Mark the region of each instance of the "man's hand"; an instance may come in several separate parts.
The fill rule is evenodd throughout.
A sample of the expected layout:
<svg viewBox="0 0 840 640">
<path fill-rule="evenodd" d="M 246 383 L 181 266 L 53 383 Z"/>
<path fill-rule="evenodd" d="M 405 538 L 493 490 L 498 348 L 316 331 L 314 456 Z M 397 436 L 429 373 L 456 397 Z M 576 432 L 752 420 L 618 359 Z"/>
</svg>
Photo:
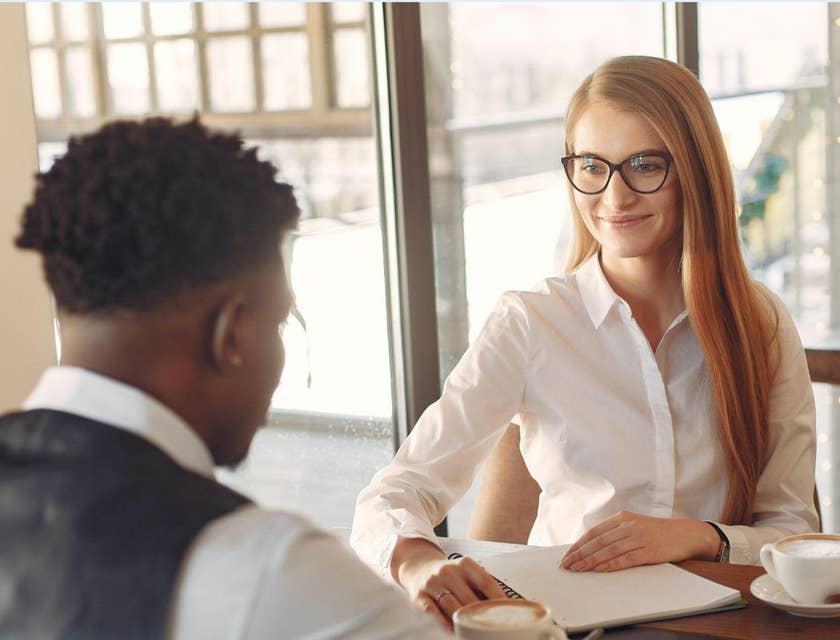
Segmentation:
<svg viewBox="0 0 840 640">
<path fill-rule="evenodd" d="M 452 616 L 456 610 L 467 604 L 483 599 L 504 598 L 505 594 L 489 573 L 475 561 L 466 557 L 448 561 L 439 549 L 424 539 L 401 538 L 398 542 L 392 558 L 392 574 L 406 590 L 412 603 L 418 608 L 435 616 L 447 630 L 452 630 Z"/>
<path fill-rule="evenodd" d="M 614 571 L 640 565 L 676 562 L 691 558 L 712 560 L 716 556 L 720 539 L 713 527 L 706 522 L 688 519 L 665 519 L 651 517 L 629 512 L 620 512 L 589 530 L 569 549 L 560 566 L 573 571 Z"/>
</svg>

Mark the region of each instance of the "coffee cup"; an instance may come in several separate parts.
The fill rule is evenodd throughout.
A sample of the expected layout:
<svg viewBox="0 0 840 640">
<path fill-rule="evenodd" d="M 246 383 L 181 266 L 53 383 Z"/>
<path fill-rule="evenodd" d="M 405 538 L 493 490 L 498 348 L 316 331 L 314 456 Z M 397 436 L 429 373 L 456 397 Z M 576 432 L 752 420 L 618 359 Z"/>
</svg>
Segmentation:
<svg viewBox="0 0 840 640">
<path fill-rule="evenodd" d="M 456 637 L 471 640 L 568 640 L 565 632 L 560 628 L 555 626 L 550 610 L 542 604 L 536 601 L 513 599 L 493 599 L 476 602 L 463 607 L 454 612 L 453 621 Z"/>
<path fill-rule="evenodd" d="M 794 600 L 801 604 L 820 605 L 840 602 L 840 535 L 832 534 L 802 534 L 783 538 L 773 543 L 764 544 L 760 553 L 761 562 L 769 575 L 777 581 Z"/>
</svg>

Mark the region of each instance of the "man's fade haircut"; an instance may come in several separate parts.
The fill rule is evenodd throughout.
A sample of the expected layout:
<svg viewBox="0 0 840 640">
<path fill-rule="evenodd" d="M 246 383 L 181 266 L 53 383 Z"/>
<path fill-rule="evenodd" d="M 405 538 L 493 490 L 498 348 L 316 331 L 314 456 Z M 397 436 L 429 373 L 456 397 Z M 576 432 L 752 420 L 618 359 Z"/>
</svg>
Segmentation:
<svg viewBox="0 0 840 640">
<path fill-rule="evenodd" d="M 276 181 L 274 165 L 257 159 L 256 149 L 245 149 L 239 136 L 208 131 L 196 118 L 180 125 L 162 117 L 136 121 L 116 121 L 89 135 L 71 138 L 66 154 L 55 162 L 49 171 L 38 175 L 34 197 L 23 213 L 21 234 L 15 240 L 17 247 L 41 252 L 45 275 L 59 308 L 74 314 L 98 314 L 121 310 L 145 310 L 183 291 L 217 282 L 281 256 L 279 246 L 285 232 L 295 227 L 300 213 L 291 186 Z"/>
</svg>

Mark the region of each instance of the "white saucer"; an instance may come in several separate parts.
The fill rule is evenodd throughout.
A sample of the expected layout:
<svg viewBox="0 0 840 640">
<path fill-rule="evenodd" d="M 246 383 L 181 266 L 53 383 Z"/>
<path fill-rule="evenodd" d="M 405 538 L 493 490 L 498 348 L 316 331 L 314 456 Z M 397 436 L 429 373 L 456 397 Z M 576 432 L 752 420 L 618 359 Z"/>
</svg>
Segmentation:
<svg viewBox="0 0 840 640">
<path fill-rule="evenodd" d="M 840 604 L 807 605 L 798 603 L 792 599 L 777 581 L 767 574 L 763 574 L 752 581 L 750 588 L 752 595 L 770 606 L 783 610 L 795 615 L 813 618 L 825 618 L 840 617 Z"/>
</svg>

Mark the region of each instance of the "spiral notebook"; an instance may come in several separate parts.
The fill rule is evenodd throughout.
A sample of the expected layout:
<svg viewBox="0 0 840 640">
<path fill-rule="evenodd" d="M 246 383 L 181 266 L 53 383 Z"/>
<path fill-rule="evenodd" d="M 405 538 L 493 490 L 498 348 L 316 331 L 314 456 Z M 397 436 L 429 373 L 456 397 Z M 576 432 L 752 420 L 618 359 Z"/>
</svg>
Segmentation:
<svg viewBox="0 0 840 640">
<path fill-rule="evenodd" d="M 519 551 L 475 557 L 496 579 L 510 598 L 525 598 L 539 601 L 550 607 L 558 625 L 573 633 L 601 627 L 610 627 L 740 608 L 746 605 L 739 591 L 716 583 L 669 564 L 644 566 L 611 573 L 577 573 L 558 568 L 568 547 L 526 547 Z M 459 557 L 461 553 L 453 552 L 448 557 Z"/>
</svg>

